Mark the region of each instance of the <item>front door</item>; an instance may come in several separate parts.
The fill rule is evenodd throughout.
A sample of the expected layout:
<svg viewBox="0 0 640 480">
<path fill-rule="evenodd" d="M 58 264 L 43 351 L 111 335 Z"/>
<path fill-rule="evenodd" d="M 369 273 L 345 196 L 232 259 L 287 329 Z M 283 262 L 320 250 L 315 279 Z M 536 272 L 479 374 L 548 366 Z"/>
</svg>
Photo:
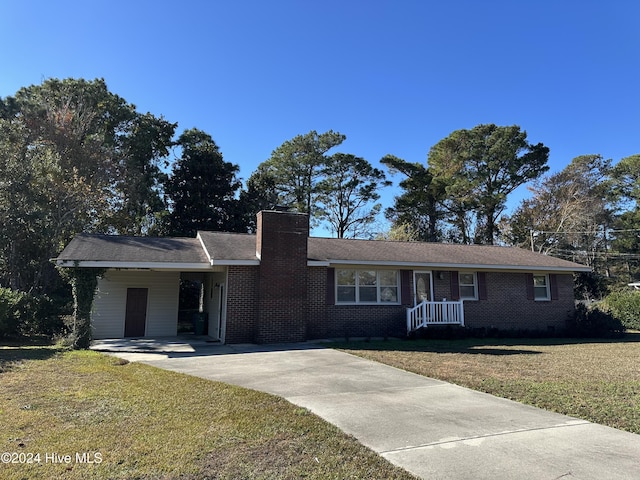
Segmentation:
<svg viewBox="0 0 640 480">
<path fill-rule="evenodd" d="M 148 288 L 127 288 L 127 294 L 124 337 L 141 337 L 145 335 L 146 316 L 147 308 Z"/>
<path fill-rule="evenodd" d="M 432 276 L 431 271 L 414 271 L 414 305 L 418 305 L 424 301 L 431 301 L 433 297 Z"/>
</svg>

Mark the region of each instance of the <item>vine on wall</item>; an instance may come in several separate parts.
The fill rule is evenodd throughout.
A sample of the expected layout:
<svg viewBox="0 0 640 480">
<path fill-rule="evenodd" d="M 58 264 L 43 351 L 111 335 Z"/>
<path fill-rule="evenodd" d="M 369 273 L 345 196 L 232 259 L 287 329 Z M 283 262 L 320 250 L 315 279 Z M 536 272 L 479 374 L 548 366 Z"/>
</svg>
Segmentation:
<svg viewBox="0 0 640 480">
<path fill-rule="evenodd" d="M 97 287 L 98 280 L 104 273 L 106 269 L 98 268 L 81 268 L 77 266 L 69 268 L 60 268 L 61 273 L 71 285 L 74 302 L 74 306 L 72 330 L 69 337 L 70 344 L 75 349 L 85 349 L 89 348 L 91 337 L 91 325 L 90 323 L 93 301 Z"/>
</svg>

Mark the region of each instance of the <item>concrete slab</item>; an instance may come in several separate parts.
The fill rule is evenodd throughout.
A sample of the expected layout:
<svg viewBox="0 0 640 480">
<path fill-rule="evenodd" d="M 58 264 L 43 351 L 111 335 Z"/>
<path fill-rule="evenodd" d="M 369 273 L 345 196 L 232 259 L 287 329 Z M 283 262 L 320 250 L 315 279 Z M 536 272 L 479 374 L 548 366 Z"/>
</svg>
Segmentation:
<svg viewBox="0 0 640 480">
<path fill-rule="evenodd" d="M 362 443 L 379 452 L 437 444 L 445 444 L 464 440 L 544 428 L 551 428 L 587 422 L 548 412 L 548 415 L 541 415 L 538 409 L 453 385 L 447 384 L 435 387 L 409 388 L 395 390 L 360 392 L 337 395 L 286 397 L 291 402 L 307 408 L 359 438 Z"/>
<path fill-rule="evenodd" d="M 197 347 L 212 345 L 220 346 L 220 342 L 210 342 L 207 337 L 185 336 L 179 337 L 139 337 L 111 339 L 106 339 L 92 340 L 90 349 L 98 351 L 124 353 L 161 353 L 165 354 L 172 353 L 194 353 Z"/>
<path fill-rule="evenodd" d="M 146 361 L 151 364 L 200 377 L 229 383 L 270 393 L 288 398 L 298 396 L 319 396 L 342 393 L 376 391 L 430 385 L 445 385 L 445 382 L 419 376 L 397 369 L 365 360 L 354 356 L 343 354 L 336 357 L 334 349 L 310 349 L 287 351 L 248 352 L 245 348 L 242 355 L 220 355 L 213 359 L 204 356 L 191 358 L 185 362 L 183 358 L 160 359 L 161 363 Z"/>
<path fill-rule="evenodd" d="M 538 479 L 629 480 L 639 477 L 640 459 L 639 436 L 594 424 L 586 422 L 572 425 L 545 428 L 451 441 L 410 449 L 403 449 L 380 453 L 388 460 L 425 479 L 493 480 L 498 479 Z"/>
<path fill-rule="evenodd" d="M 291 402 L 306 408 L 350 434 L 392 462 L 423 478 L 436 479 L 556 479 L 560 478 L 601 479 L 621 479 L 638 478 L 640 470 L 640 436 L 564 416 L 414 374 L 337 351 L 310 344 L 296 344 L 284 346 L 230 346 L 225 349 L 209 349 L 210 355 L 198 347 L 192 356 L 182 351 L 150 358 L 144 353 L 128 353 L 144 363 L 209 379 L 255 389 L 282 396 Z"/>
</svg>

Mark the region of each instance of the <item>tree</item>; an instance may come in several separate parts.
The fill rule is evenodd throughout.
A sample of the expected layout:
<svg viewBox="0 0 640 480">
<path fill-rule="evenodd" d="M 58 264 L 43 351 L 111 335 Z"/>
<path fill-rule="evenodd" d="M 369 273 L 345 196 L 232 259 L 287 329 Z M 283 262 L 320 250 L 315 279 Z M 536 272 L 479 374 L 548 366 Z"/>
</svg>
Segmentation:
<svg viewBox="0 0 640 480">
<path fill-rule="evenodd" d="M 102 195 L 87 179 L 79 175 L 77 167 L 66 171 L 56 147 L 46 142 L 31 141 L 29 131 L 21 119 L 0 119 L 0 177 L 4 179 L 0 183 L 0 262 L 1 268 L 0 283 L 15 289 L 33 293 L 47 293 L 57 289 L 57 275 L 49 261 L 73 235 L 92 222 L 92 214 L 104 205 Z"/>
<path fill-rule="evenodd" d="M 158 200 L 163 177 L 157 163 L 166 153 L 175 125 L 147 114 L 140 115 L 133 105 L 109 91 L 104 80 L 50 79 L 41 84 L 22 88 L 14 96 L 0 100 L 0 200 L 0 284 L 31 292 L 48 293 L 59 286 L 59 278 L 50 261 L 76 233 L 83 231 L 145 234 L 153 229 L 153 218 L 165 208 Z"/>
<path fill-rule="evenodd" d="M 262 178 L 269 176 L 276 191 L 279 204 L 293 208 L 302 213 L 308 213 L 313 218 L 319 215 L 318 198 L 321 193 L 318 185 L 323 175 L 323 170 L 327 161 L 326 153 L 330 150 L 344 141 L 347 137 L 331 130 L 321 134 L 313 130 L 304 135 L 299 135 L 284 143 L 272 152 L 272 156 L 258 167 Z"/>
<path fill-rule="evenodd" d="M 171 209 L 168 219 L 168 234 L 178 236 L 195 236 L 198 230 L 227 231 L 242 231 L 242 227 L 238 202 L 235 196 L 242 183 L 235 177 L 240 167 L 224 160 L 219 148 L 209 134 L 197 129 L 189 129 L 182 133 L 178 139 L 177 144 L 182 150 L 181 157 L 176 160 L 172 174 L 166 184 L 166 194 L 170 201 Z"/>
<path fill-rule="evenodd" d="M 278 190 L 275 183 L 276 179 L 268 170 L 263 162 L 258 168 L 249 178 L 246 183 L 246 188 L 240 192 L 239 201 L 239 205 L 242 225 L 246 231 L 255 233 L 257 229 L 257 213 L 262 210 L 267 210 L 275 208 L 279 203 L 279 199 Z"/>
<path fill-rule="evenodd" d="M 134 117 L 128 126 L 127 133 L 120 138 L 118 173 L 115 184 L 114 197 L 111 207 L 111 213 L 104 221 L 106 229 L 115 230 L 118 234 L 139 235 L 149 235 L 158 234 L 161 227 L 162 219 L 166 211 L 166 207 L 163 197 L 163 187 L 168 177 L 160 167 L 168 165 L 169 148 L 174 145 L 173 138 L 177 125 L 147 113 Z"/>
<path fill-rule="evenodd" d="M 382 171 L 374 167 L 365 159 L 351 154 L 337 153 L 326 159 L 322 174 L 323 179 L 318 184 L 321 218 L 327 221 L 338 238 L 357 237 L 365 233 L 366 228 L 373 223 L 381 208 L 380 204 L 369 205 L 380 198 L 379 188 L 390 185 Z"/>
<path fill-rule="evenodd" d="M 521 185 L 538 177 L 548 169 L 547 164 L 549 149 L 540 143 L 533 145 L 527 142 L 527 134 L 517 126 L 500 127 L 493 124 L 475 126 L 472 130 L 457 130 L 431 148 L 428 157 L 429 168 L 435 180 L 444 184 L 447 198 L 445 205 L 452 216 L 464 243 L 470 243 L 472 237 L 469 233 L 469 213 L 473 213 L 475 225 L 474 242 L 479 243 L 493 244 L 498 234 L 497 221 L 504 210 L 508 195 Z"/>
<path fill-rule="evenodd" d="M 411 225 L 395 223 L 386 231 L 378 233 L 375 239 L 378 240 L 401 241 L 409 242 L 410 241 L 421 241 L 419 235 L 413 228 Z"/>
<path fill-rule="evenodd" d="M 401 195 L 395 197 L 394 206 L 386 210 L 386 216 L 396 228 L 392 231 L 409 231 L 418 240 L 434 242 L 441 240 L 442 236 L 442 223 L 444 219 L 443 205 L 445 192 L 444 185 L 434 180 L 433 175 L 427 167 L 419 163 L 411 163 L 391 155 L 387 155 L 380 160 L 389 170 L 392 174 L 398 172 L 403 174 L 407 177 L 398 184 L 403 191 Z"/>
<path fill-rule="evenodd" d="M 619 213 L 615 220 L 614 226 L 616 230 L 612 244 L 613 249 L 621 254 L 629 281 L 637 280 L 640 275 L 639 269 L 640 265 L 640 155 L 636 154 L 622 159 L 612 168 L 608 187 L 614 203 Z"/>
<path fill-rule="evenodd" d="M 585 263 L 601 273 L 608 276 L 607 258 L 609 250 L 609 240 L 606 233 L 612 222 L 612 211 L 607 192 L 608 188 L 607 183 L 611 161 L 603 159 L 601 155 L 585 155 L 574 158 L 565 169 L 558 173 L 536 181 L 530 189 L 533 194 L 532 198 L 523 201 L 508 221 L 510 225 L 509 237 L 512 243 L 543 253 Z"/>
</svg>

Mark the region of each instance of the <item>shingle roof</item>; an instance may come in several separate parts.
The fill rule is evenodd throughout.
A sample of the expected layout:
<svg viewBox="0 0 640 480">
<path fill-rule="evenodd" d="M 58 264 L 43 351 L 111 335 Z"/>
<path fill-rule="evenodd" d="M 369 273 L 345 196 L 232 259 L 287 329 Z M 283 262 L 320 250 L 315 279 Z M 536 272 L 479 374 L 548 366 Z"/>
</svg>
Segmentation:
<svg viewBox="0 0 640 480">
<path fill-rule="evenodd" d="M 229 261 L 233 260 L 244 261 L 256 261 L 256 235 L 246 234 L 200 231 L 198 233 L 206 250 L 213 261 Z"/>
<path fill-rule="evenodd" d="M 539 269 L 580 271 L 589 269 L 583 265 L 549 256 L 514 247 L 479 245 L 467 245 L 436 243 L 363 240 L 326 238 L 310 238 L 308 245 L 308 256 L 310 260 L 325 261 L 337 263 L 390 263 L 439 267 L 467 266 L 493 268 L 507 268 L 514 267 L 519 269 L 528 267 Z"/>
<path fill-rule="evenodd" d="M 166 238 L 79 234 L 72 240 L 58 257 L 58 261 L 93 261 L 155 263 L 209 263 L 200 243 L 196 238 Z"/>
<path fill-rule="evenodd" d="M 437 268 L 451 268 L 524 269 L 558 271 L 589 271 L 588 267 L 579 264 L 513 247 L 412 242 L 380 241 L 309 237 L 308 242 L 308 260 L 330 264 L 378 264 L 414 266 Z M 256 262 L 256 235 L 202 231 L 198 234 L 200 238 L 163 238 L 92 235 L 82 234 L 73 239 L 60 255 L 57 261 L 100 261 L 109 262 L 195 264 Z"/>
</svg>

